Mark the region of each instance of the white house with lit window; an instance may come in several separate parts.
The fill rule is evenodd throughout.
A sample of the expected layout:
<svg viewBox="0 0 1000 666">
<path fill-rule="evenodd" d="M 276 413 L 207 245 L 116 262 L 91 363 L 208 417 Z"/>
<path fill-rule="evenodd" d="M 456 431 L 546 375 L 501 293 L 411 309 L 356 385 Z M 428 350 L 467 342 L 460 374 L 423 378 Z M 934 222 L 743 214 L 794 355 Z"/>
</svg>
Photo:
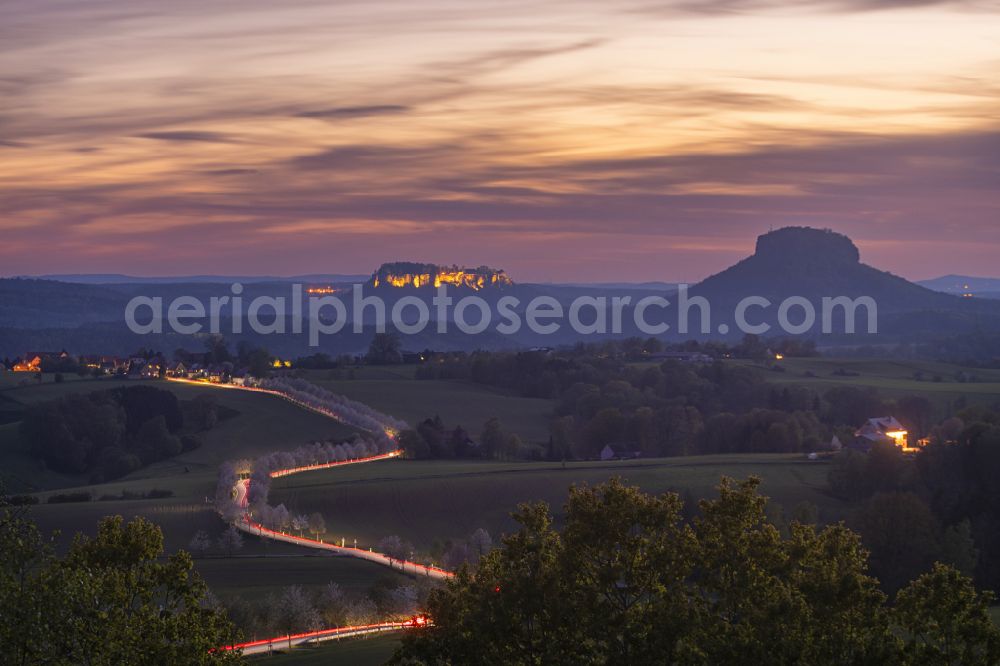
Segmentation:
<svg viewBox="0 0 1000 666">
<path fill-rule="evenodd" d="M 917 450 L 909 446 L 908 433 L 905 427 L 893 416 L 884 416 L 870 419 L 855 432 L 854 447 L 861 450 L 868 451 L 877 443 L 891 443 L 907 452 Z"/>
</svg>

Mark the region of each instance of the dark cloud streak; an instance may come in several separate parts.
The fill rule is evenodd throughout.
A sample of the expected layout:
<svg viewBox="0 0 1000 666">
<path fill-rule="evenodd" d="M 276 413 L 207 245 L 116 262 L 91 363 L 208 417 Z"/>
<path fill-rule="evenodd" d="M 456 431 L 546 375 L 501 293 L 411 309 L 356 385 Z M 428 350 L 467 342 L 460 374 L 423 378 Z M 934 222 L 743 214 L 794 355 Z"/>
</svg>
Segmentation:
<svg viewBox="0 0 1000 666">
<path fill-rule="evenodd" d="M 137 138 L 141 138 L 174 142 L 201 142 L 224 143 L 233 143 L 234 139 L 225 134 L 216 132 L 206 131 L 156 131 L 133 135 Z"/>
<path fill-rule="evenodd" d="M 363 106 L 338 107 L 301 112 L 295 115 L 304 118 L 333 119 L 343 119 L 400 114 L 410 111 L 410 107 L 402 105 L 370 105 Z"/>
</svg>

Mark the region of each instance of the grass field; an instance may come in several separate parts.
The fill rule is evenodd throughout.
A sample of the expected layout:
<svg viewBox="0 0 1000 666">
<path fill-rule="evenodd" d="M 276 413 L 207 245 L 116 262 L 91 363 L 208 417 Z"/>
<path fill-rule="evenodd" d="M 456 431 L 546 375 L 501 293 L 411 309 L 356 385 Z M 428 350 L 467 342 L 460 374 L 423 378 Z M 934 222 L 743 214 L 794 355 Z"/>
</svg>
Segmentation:
<svg viewBox="0 0 1000 666">
<path fill-rule="evenodd" d="M 541 463 L 501 463 L 481 461 L 389 461 L 313 472 L 275 480 L 270 503 L 284 502 L 295 513 L 321 512 L 326 518 L 329 540 L 343 538 L 362 547 L 374 546 L 382 537 L 397 533 L 428 553 L 450 538 L 463 538 L 479 527 L 485 527 L 495 537 L 516 527 L 508 515 L 520 501 L 545 500 L 559 512 L 571 483 L 598 483 L 616 475 L 651 492 L 688 489 L 696 498 L 712 495 L 721 475 L 743 478 L 752 473 L 762 477 L 764 491 L 788 511 L 804 499 L 818 506 L 823 520 L 837 519 L 845 507 L 825 493 L 827 464 L 805 461 L 801 456 L 765 454 L 737 456 L 714 456 L 617 462 Z M 41 504 L 32 508 L 32 515 L 43 531 L 60 530 L 59 546 L 63 548 L 77 531 L 91 532 L 104 515 L 143 516 L 162 527 L 168 552 L 186 547 L 197 530 L 205 530 L 214 540 L 226 526 L 206 501 L 214 484 L 214 470 L 198 470 L 186 474 L 129 479 L 102 485 L 81 487 L 96 495 L 169 488 L 176 494 L 169 499 L 97 501 L 65 504 Z M 347 558 L 319 557 L 294 546 L 248 537 L 238 559 L 227 560 L 217 551 L 196 563 L 214 591 L 221 596 L 239 593 L 253 597 L 290 585 L 322 585 L 333 580 L 351 589 L 365 590 L 383 575 L 394 575 L 377 565 Z"/>
<path fill-rule="evenodd" d="M 0 370 L 0 390 L 11 388 L 38 384 L 35 373 L 23 372 L 13 372 Z M 63 382 L 79 381 L 83 379 L 89 379 L 89 377 L 82 377 L 74 373 L 63 373 Z M 55 383 L 55 379 L 56 373 L 42 373 L 42 384 Z"/>
<path fill-rule="evenodd" d="M 110 377 L 100 378 L 87 377 L 81 378 L 76 375 L 68 376 L 63 382 L 57 383 L 52 380 L 53 375 L 43 375 L 43 382 L 39 384 L 33 380 L 25 383 L 23 373 L 7 373 L 22 381 L 5 383 L 0 379 L 0 391 L 5 396 L 25 404 L 30 404 L 55 398 L 69 393 L 94 391 L 121 385 L 128 385 L 141 382 Z"/>
<path fill-rule="evenodd" d="M 296 546 L 245 535 L 243 548 L 231 559 L 216 547 L 205 557 L 196 560 L 195 568 L 205 578 L 213 592 L 224 598 L 237 594 L 252 599 L 291 585 L 321 586 L 334 580 L 349 591 L 364 592 L 381 578 L 388 577 L 401 580 L 401 576 L 375 564 L 351 558 L 322 555 Z M 226 526 L 212 506 L 204 503 L 204 493 L 194 499 L 192 495 L 213 484 L 215 476 L 193 475 L 158 480 L 155 484 L 142 480 L 87 487 L 96 493 L 116 493 L 124 489 L 141 491 L 156 487 L 170 487 L 178 496 L 169 499 L 100 501 L 62 504 L 41 504 L 31 507 L 30 514 L 44 534 L 55 531 L 60 533 L 55 542 L 57 549 L 65 549 L 77 532 L 93 533 L 99 521 L 106 515 L 120 515 L 128 521 L 140 515 L 162 527 L 166 552 L 185 549 L 196 532 L 204 529 L 214 541 Z"/>
<path fill-rule="evenodd" d="M 340 642 L 332 641 L 315 646 L 300 647 L 288 652 L 247 658 L 252 665 L 296 666 L 377 666 L 386 663 L 399 645 L 399 634 L 366 638 L 348 639 Z"/>
<path fill-rule="evenodd" d="M 424 419 L 439 414 L 449 428 L 460 424 L 476 438 L 489 417 L 498 417 L 504 430 L 515 433 L 528 442 L 547 442 L 553 403 L 548 400 L 512 396 L 487 387 L 467 382 L 447 380 L 413 380 L 413 366 L 383 368 L 368 368 L 355 379 L 329 379 L 336 374 L 326 371 L 314 371 L 308 374 L 311 381 L 333 392 L 345 395 L 414 425 Z"/>
<path fill-rule="evenodd" d="M 311 370 L 306 372 L 310 381 L 323 380 L 352 379 L 365 380 L 381 380 L 414 379 L 417 365 L 413 364 L 401 364 L 399 365 L 363 366 L 332 370 Z"/>
<path fill-rule="evenodd" d="M 480 526 L 495 536 L 516 528 L 508 514 L 522 501 L 545 500 L 558 511 L 565 501 L 570 484 L 595 484 L 617 475 L 647 491 L 688 490 L 697 498 L 711 496 L 722 475 L 743 478 L 753 473 L 763 479 L 763 491 L 790 512 L 803 499 L 819 507 L 822 519 L 835 520 L 845 511 L 842 503 L 825 493 L 828 464 L 793 455 L 761 454 L 737 456 L 708 456 L 611 462 L 545 463 L 497 463 L 473 461 L 392 461 L 329 472 L 317 471 L 276 480 L 271 493 L 271 502 L 282 502 L 300 513 L 318 511 L 326 517 L 329 538 L 357 539 L 361 547 L 372 545 L 385 536 L 397 534 L 412 542 L 419 550 L 428 551 L 448 538 L 463 538 Z"/>
<path fill-rule="evenodd" d="M 34 386 L 5 391 L 2 395 L 28 405 L 76 392 L 88 392 L 121 386 L 148 384 L 174 393 L 182 400 L 189 400 L 206 393 L 212 395 L 219 404 L 238 413 L 235 417 L 223 420 L 212 430 L 198 433 L 204 444 L 201 448 L 139 470 L 111 486 L 134 480 L 162 479 L 164 483 L 177 477 L 184 486 L 187 473 L 206 472 L 213 478 L 219 464 L 227 459 L 258 456 L 272 451 L 293 449 L 310 441 L 350 436 L 354 430 L 318 414 L 301 409 L 285 401 L 257 393 L 218 389 L 161 381 L 140 382 L 103 379 L 69 383 Z M 16 423 L 0 426 L 0 476 L 12 492 L 52 489 L 86 484 L 86 477 L 59 474 L 42 469 L 38 460 L 25 453 L 25 445 L 18 436 Z M 192 496 L 210 494 L 214 481 L 210 481 Z"/>
<path fill-rule="evenodd" d="M 270 556 L 241 556 L 237 558 L 214 557 L 197 559 L 194 567 L 220 598 L 238 596 L 248 599 L 259 599 L 274 591 L 275 587 L 273 581 L 280 580 L 283 586 L 296 585 L 306 588 L 320 588 L 331 582 L 337 582 L 350 596 L 365 594 L 375 581 L 381 579 L 391 580 L 394 586 L 405 584 L 408 579 L 401 574 L 359 559 L 326 555 L 304 549 L 276 548 L 279 544 L 272 543 Z"/>
<path fill-rule="evenodd" d="M 271 492 L 271 504 L 285 503 L 295 513 L 321 512 L 326 518 L 329 539 L 357 540 L 360 547 L 374 546 L 384 535 L 399 534 L 426 551 L 437 541 L 466 536 L 480 526 L 495 534 L 514 529 L 508 514 L 522 501 L 545 500 L 557 509 L 564 503 L 570 484 L 597 483 L 617 475 L 651 492 L 687 489 L 697 498 L 711 495 L 723 474 L 741 479 L 752 473 L 763 478 L 763 491 L 788 510 L 805 499 L 819 506 L 824 518 L 835 519 L 844 511 L 841 503 L 825 493 L 827 465 L 823 462 L 810 462 L 797 455 L 762 454 L 735 456 L 707 456 L 612 462 L 530 463 L 501 463 L 482 461 L 425 461 L 393 460 L 308 473 L 276 479 Z M 62 531 L 64 544 L 78 529 L 92 529 L 103 515 L 142 516 L 162 525 L 168 549 L 185 548 L 196 531 L 204 529 L 214 537 L 225 527 L 206 500 L 214 487 L 214 472 L 203 470 L 169 477 L 139 478 L 80 488 L 97 495 L 165 488 L 173 489 L 175 497 L 159 500 L 124 500 L 38 505 L 31 510 L 42 529 Z M 294 547 L 250 538 L 242 554 L 250 555 L 303 553 Z M 53 492 L 41 493 L 43 500 Z"/>
<path fill-rule="evenodd" d="M 152 481 L 148 480 L 124 481 L 96 486 L 85 486 L 72 490 L 90 490 L 95 497 L 105 494 L 118 494 L 124 489 L 142 492 L 157 488 L 169 488 L 176 495 L 170 498 L 79 502 L 60 504 L 45 504 L 48 493 L 41 493 L 42 503 L 31 508 L 32 516 L 44 532 L 58 531 L 61 535 L 57 542 L 60 546 L 66 545 L 77 531 L 93 532 L 100 519 L 107 515 L 120 515 L 127 520 L 140 515 L 158 524 L 163 528 L 167 550 L 185 548 L 196 531 L 204 529 L 213 536 L 219 534 L 224 527 L 222 520 L 205 500 L 213 494 L 214 475 L 203 473 Z"/>
<path fill-rule="evenodd" d="M 1000 369 L 979 369 L 930 361 L 847 358 L 821 358 L 789 358 L 776 362 L 777 366 L 784 368 L 784 372 L 762 370 L 768 380 L 775 383 L 804 385 L 821 392 L 837 386 L 870 387 L 889 398 L 912 394 L 925 396 L 935 404 L 943 416 L 946 408 L 962 396 L 970 404 L 980 403 L 991 404 L 1000 403 Z M 975 376 L 975 381 L 959 382 L 958 377 L 963 373 Z M 731 363 L 754 366 L 753 362 L 735 360 Z M 848 374 L 833 374 L 843 370 Z"/>
</svg>

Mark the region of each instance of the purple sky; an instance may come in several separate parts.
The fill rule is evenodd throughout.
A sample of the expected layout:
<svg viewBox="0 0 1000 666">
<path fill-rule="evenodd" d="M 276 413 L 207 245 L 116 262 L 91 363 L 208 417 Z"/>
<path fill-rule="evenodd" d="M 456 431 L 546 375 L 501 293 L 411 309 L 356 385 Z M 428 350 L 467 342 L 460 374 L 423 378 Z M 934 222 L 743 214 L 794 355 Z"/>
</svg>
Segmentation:
<svg viewBox="0 0 1000 666">
<path fill-rule="evenodd" d="M 354 1 L 12 0 L 0 33 L 0 275 L 111 271 L 141 275 L 340 272 L 367 273 L 386 260 L 497 265 L 521 281 L 697 280 L 751 253 L 756 235 L 787 224 L 828 227 L 855 238 L 864 261 L 916 280 L 948 273 L 1000 275 L 1000 1 L 856 0 L 777 2 L 770 0 L 557 0 L 553 2 Z"/>
</svg>

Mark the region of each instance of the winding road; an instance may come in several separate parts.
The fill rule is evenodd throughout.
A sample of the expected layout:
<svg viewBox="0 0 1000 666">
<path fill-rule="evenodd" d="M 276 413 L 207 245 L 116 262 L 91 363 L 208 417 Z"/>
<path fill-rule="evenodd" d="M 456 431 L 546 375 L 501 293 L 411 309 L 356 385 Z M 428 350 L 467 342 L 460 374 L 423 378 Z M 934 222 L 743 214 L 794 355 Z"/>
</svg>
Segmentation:
<svg viewBox="0 0 1000 666">
<path fill-rule="evenodd" d="M 270 529 L 252 520 L 249 512 L 245 512 L 233 524 L 243 532 L 260 537 L 362 559 L 398 570 L 407 574 L 441 580 L 453 577 L 453 573 L 433 566 L 397 559 L 376 551 L 338 545 Z M 364 625 L 332 628 L 247 642 L 219 648 L 225 650 L 240 650 L 246 655 L 270 653 L 273 649 L 289 649 L 303 644 L 419 628 L 433 623 L 425 616 L 419 615 L 407 621 L 393 621 Z M 174 382 L 270 394 L 286 400 L 300 407 L 339 421 L 338 416 L 333 411 L 305 403 L 279 391 L 251 386 L 240 386 L 173 378 L 166 378 Z M 400 449 L 381 454 L 343 461 L 324 463 L 270 471 L 270 476 L 274 478 L 323 469 L 389 460 L 400 457 L 404 452 Z M 247 509 L 250 479 L 240 479 L 234 487 L 234 499 L 240 507 Z M 396 434 L 393 428 L 385 425 L 383 432 L 392 439 Z"/>
<path fill-rule="evenodd" d="M 253 521 L 248 513 L 244 513 L 242 518 L 234 523 L 237 528 L 249 534 L 284 542 L 358 558 L 393 568 L 405 573 L 439 579 L 446 579 L 452 577 L 453 573 L 433 566 L 397 559 L 376 551 L 338 545 L 271 529 Z M 403 454 L 402 449 L 387 453 L 358 459 L 271 471 L 271 478 L 288 476 L 297 473 L 354 464 L 368 463 L 396 458 Z M 237 503 L 244 508 L 248 508 L 248 496 L 249 478 L 238 481 L 234 489 Z"/>
</svg>

